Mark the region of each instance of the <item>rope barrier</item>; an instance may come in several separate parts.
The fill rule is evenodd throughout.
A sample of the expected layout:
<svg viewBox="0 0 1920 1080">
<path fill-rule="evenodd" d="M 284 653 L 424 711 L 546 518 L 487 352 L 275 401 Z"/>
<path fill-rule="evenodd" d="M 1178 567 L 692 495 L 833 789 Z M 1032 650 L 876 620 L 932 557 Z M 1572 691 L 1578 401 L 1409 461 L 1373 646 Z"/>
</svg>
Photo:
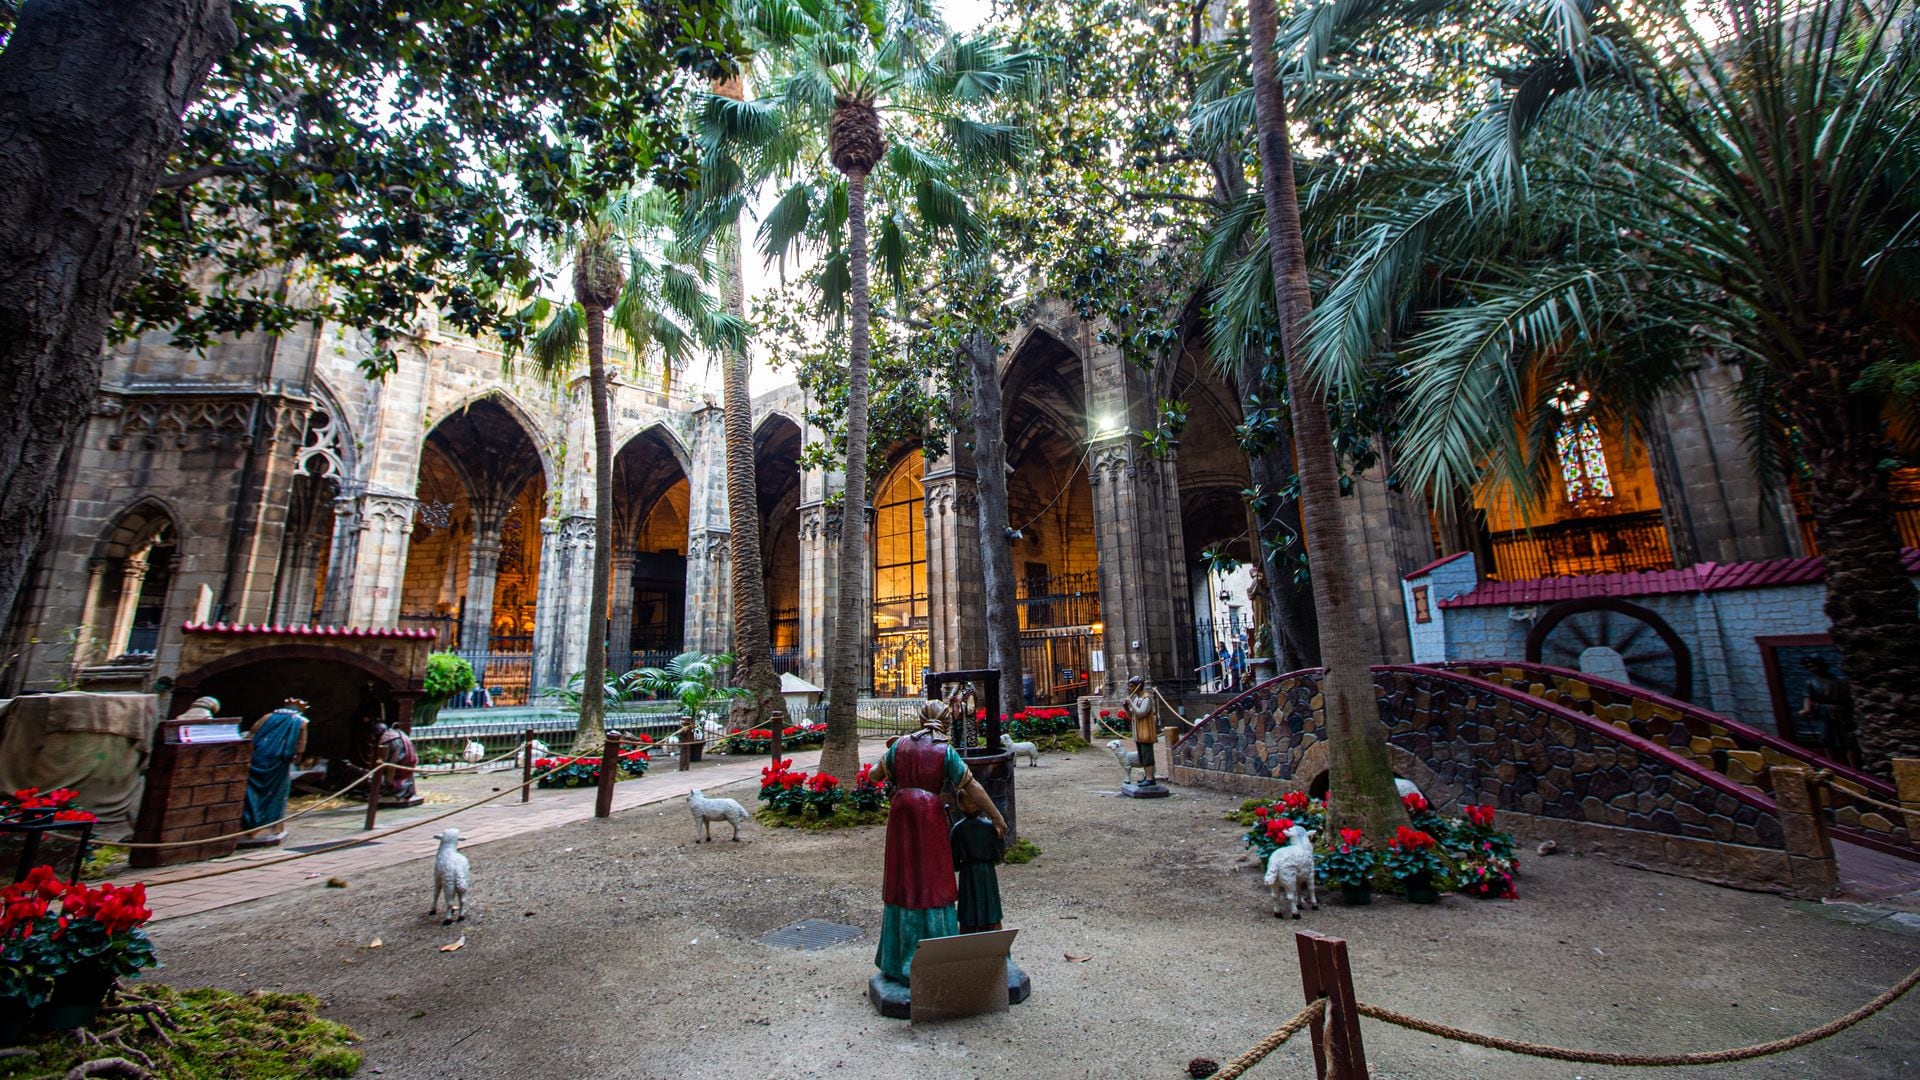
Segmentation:
<svg viewBox="0 0 1920 1080">
<path fill-rule="evenodd" d="M 95 838 L 90 843 L 128 849 L 156 850 L 197 846 L 251 835 L 317 811 L 373 777 L 383 770 L 394 766 L 384 762 L 378 764 L 343 788 L 300 810 L 287 814 L 272 822 L 238 831 L 205 838 L 168 842 L 137 842 L 128 840 L 112 841 Z M 65 842 L 77 842 L 78 838 L 55 834 L 47 835 Z"/>
<path fill-rule="evenodd" d="M 1850 801 L 1861 802 L 1902 815 L 1920 813 L 1920 808 L 1906 806 L 1887 802 L 1847 787 L 1843 787 L 1836 783 L 1834 775 L 1828 770 L 1821 769 L 1813 771 L 1810 778 L 1814 781 L 1843 796 Z"/>
<path fill-rule="evenodd" d="M 477 801 L 373 834 L 359 834 L 340 843 L 312 851 L 295 853 L 271 859 L 242 862 L 198 874 L 149 882 L 150 887 L 178 884 L 227 874 L 259 869 L 355 847 L 427 825 L 516 793 L 522 785 L 514 784 Z M 530 778 L 528 783 L 535 783 L 568 767 L 564 764 Z M 206 843 L 203 839 L 194 843 Z"/>
<path fill-rule="evenodd" d="M 1319 1023 L 1328 1006 L 1328 998 L 1318 998 L 1244 1053 L 1226 1064 L 1212 1075 L 1216 1080 L 1234 1080 L 1271 1053 L 1308 1025 Z"/>
<path fill-rule="evenodd" d="M 1579 1050 L 1478 1033 L 1406 1015 L 1365 1001 L 1355 1003 L 1360 1015 L 1430 1035 L 1507 1052 L 1568 1062 L 1635 1067 L 1662 1067 L 1702 1065 L 1737 1062 L 1793 1050 L 1828 1037 L 1866 1020 L 1920 984 L 1920 966 L 1899 982 L 1858 1009 L 1825 1024 L 1799 1034 L 1754 1045 L 1725 1050 L 1666 1054 L 1629 1054 L 1604 1051 Z"/>
<path fill-rule="evenodd" d="M 436 767 L 433 772 L 425 772 L 416 767 L 421 775 L 435 777 L 476 773 L 486 766 L 496 764 L 511 758 L 517 758 L 521 751 L 529 746 L 523 740 L 503 755 L 482 761 L 444 769 Z"/>
</svg>

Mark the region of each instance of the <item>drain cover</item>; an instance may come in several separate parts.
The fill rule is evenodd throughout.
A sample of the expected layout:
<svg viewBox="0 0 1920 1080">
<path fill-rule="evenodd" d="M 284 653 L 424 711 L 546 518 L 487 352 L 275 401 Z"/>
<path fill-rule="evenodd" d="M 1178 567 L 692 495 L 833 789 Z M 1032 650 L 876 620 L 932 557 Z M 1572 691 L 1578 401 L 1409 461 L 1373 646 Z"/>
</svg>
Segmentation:
<svg viewBox="0 0 1920 1080">
<path fill-rule="evenodd" d="M 766 933 L 761 939 L 765 943 L 773 946 L 813 951 L 827 948 L 862 937 L 865 932 L 859 927 L 813 919 L 806 919 Z"/>
</svg>

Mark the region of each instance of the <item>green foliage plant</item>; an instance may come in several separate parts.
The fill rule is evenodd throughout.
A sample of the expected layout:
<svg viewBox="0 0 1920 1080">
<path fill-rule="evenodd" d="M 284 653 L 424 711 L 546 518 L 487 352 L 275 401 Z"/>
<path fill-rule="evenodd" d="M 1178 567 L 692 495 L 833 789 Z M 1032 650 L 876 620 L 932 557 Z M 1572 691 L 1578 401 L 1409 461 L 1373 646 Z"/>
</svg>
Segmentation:
<svg viewBox="0 0 1920 1080">
<path fill-rule="evenodd" d="M 642 668 L 629 672 L 620 682 L 627 693 L 670 699 L 678 702 L 689 717 L 697 721 L 705 717 L 722 703 L 749 696 L 750 691 L 743 687 L 718 685 L 723 670 L 734 662 L 730 652 L 711 655 L 692 650 L 674 656 L 664 668 Z"/>
</svg>

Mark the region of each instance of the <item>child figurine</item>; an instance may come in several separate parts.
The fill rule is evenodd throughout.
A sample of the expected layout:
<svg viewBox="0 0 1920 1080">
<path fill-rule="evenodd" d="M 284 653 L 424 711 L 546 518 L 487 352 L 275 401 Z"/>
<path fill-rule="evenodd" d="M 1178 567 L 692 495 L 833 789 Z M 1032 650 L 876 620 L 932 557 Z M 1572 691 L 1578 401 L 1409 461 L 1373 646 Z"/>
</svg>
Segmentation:
<svg viewBox="0 0 1920 1080">
<path fill-rule="evenodd" d="M 976 811 L 957 821 L 950 829 L 951 850 L 958 881 L 958 920 L 960 933 L 974 933 L 1001 929 L 1002 913 L 995 867 L 1004 853 L 1004 842 L 992 821 Z"/>
</svg>

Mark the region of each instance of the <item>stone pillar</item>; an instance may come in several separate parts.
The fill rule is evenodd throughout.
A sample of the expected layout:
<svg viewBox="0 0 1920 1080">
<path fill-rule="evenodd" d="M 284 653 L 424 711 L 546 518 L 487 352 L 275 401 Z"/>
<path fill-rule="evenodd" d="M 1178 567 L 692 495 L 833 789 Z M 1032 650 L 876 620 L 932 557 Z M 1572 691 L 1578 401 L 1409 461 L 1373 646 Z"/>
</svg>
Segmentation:
<svg viewBox="0 0 1920 1080">
<path fill-rule="evenodd" d="M 708 405 L 692 415 L 693 435 L 690 444 L 686 593 L 683 642 L 685 648 L 710 653 L 731 651 L 733 640 L 733 617 L 731 587 L 731 525 L 726 484 L 724 410 Z"/>
<path fill-rule="evenodd" d="M 1909 844 L 1920 848 L 1920 758 L 1896 758 L 1891 761 L 1898 802 L 1905 808 L 1904 819 Z"/>
<path fill-rule="evenodd" d="M 540 521 L 541 541 L 540 572 L 537 583 L 535 624 L 530 692 L 539 688 L 564 686 L 566 675 L 561 672 L 562 625 L 565 619 L 563 604 L 565 572 L 563 568 L 559 519 L 544 518 Z"/>
<path fill-rule="evenodd" d="M 96 557 L 88 560 L 88 583 L 82 599 L 83 604 L 79 624 L 83 636 L 77 643 L 70 665 L 74 672 L 92 663 L 101 648 L 102 640 L 97 623 L 106 585 L 106 559 Z"/>
<path fill-rule="evenodd" d="M 108 637 L 106 656 L 110 658 L 123 655 L 128 647 L 134 617 L 147 572 L 149 551 L 141 551 L 126 558 L 123 564 L 116 601 L 115 612 Z"/>
<path fill-rule="evenodd" d="M 405 567 L 417 500 L 410 496 L 387 493 L 370 493 L 360 496 L 351 519 L 354 532 L 350 577 L 345 578 L 346 624 L 363 627 L 393 627 L 397 624 L 403 592 Z"/>
<path fill-rule="evenodd" d="M 1769 771 L 1773 781 L 1773 794 L 1783 828 L 1792 895 L 1802 899 L 1818 900 L 1831 895 L 1837 886 L 1837 867 L 1827 824 L 1807 769 L 1775 766 Z"/>
<path fill-rule="evenodd" d="M 962 670 L 984 668 L 988 663 L 986 607 L 980 539 L 977 487 L 973 469 L 947 456 L 935 462 L 926 474 L 924 485 L 929 624 L 929 663 L 932 670 Z"/>
<path fill-rule="evenodd" d="M 555 584 L 552 600 L 555 610 L 554 624 L 552 681 L 549 685 L 564 686 L 573 674 L 584 671 L 591 597 L 596 523 L 591 516 L 570 516 L 560 520 L 553 538 L 557 557 L 553 576 Z M 543 559 L 542 585 L 548 580 Z"/>
<path fill-rule="evenodd" d="M 303 532 L 288 541 L 273 607 L 272 622 L 282 625 L 303 625 L 313 620 L 312 604 L 314 580 L 317 567 L 318 538 L 310 532 Z"/>
<path fill-rule="evenodd" d="M 826 686 L 836 609 L 838 561 L 837 542 L 839 508 L 816 503 L 799 506 L 800 568 L 798 597 L 800 666 L 802 677 L 821 687 Z"/>
<path fill-rule="evenodd" d="M 608 634 L 609 652 L 609 672 L 622 673 L 635 665 L 631 661 L 632 620 L 633 616 L 633 574 L 635 558 L 631 551 L 619 550 L 612 556 L 610 612 L 610 622 Z"/>
<path fill-rule="evenodd" d="M 733 640 L 731 584 L 731 538 L 727 530 L 706 530 L 690 534 L 688 541 L 683 647 L 711 654 L 731 651 Z"/>
<path fill-rule="evenodd" d="M 359 551 L 359 498 L 343 494 L 334 500 L 333 530 L 329 541 L 330 547 L 328 576 L 319 618 L 321 623 L 327 625 L 344 625 L 347 621 Z"/>
<path fill-rule="evenodd" d="M 502 545 L 500 520 L 486 522 L 476 518 L 469 554 L 464 613 L 460 634 L 461 650 L 468 654 L 477 671 L 482 667 L 490 646 L 493 607 Z"/>
</svg>

